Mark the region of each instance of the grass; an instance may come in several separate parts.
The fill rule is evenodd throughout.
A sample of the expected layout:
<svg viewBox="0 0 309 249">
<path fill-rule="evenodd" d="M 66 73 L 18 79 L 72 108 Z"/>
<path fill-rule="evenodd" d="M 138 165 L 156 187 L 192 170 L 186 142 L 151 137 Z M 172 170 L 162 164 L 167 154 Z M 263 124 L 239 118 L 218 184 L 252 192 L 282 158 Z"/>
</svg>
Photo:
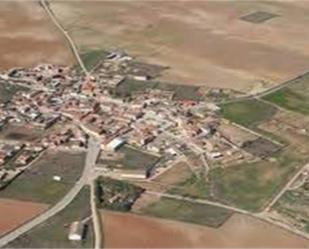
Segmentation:
<svg viewBox="0 0 309 249">
<path fill-rule="evenodd" d="M 92 50 L 85 52 L 81 54 L 81 58 L 85 66 L 88 71 L 92 70 L 100 61 L 101 59 L 105 57 L 108 53 L 104 50 L 96 49 L 98 50 Z M 79 71 L 81 70 L 79 65 L 76 65 L 75 68 L 78 72 Z"/>
<path fill-rule="evenodd" d="M 276 113 L 277 109 L 274 107 L 263 102 L 253 99 L 247 100 L 225 104 L 221 105 L 223 117 L 235 123 L 251 128 L 255 127 L 259 124 L 268 120 Z"/>
<path fill-rule="evenodd" d="M 120 168 L 125 169 L 133 169 L 131 170 L 139 169 L 145 169 L 148 167 L 150 167 L 156 163 L 160 158 L 158 157 L 144 152 L 133 148 L 128 146 L 124 146 L 117 151 L 123 155 L 124 156 L 118 159 L 120 160 L 103 160 L 103 164 L 107 164 L 111 167 L 115 167 L 116 169 L 119 165 L 124 166 Z"/>
<path fill-rule="evenodd" d="M 265 96 L 264 99 L 289 110 L 297 112 L 305 115 L 309 115 L 309 93 L 308 95 L 309 87 L 308 89 L 304 89 L 304 93 L 297 90 L 291 87 L 287 88 L 285 88 L 278 91 L 272 94 Z"/>
<path fill-rule="evenodd" d="M 15 93 L 19 91 L 26 91 L 26 88 L 20 86 L 7 83 L 1 82 L 0 83 L 0 103 L 4 103 L 10 100 Z"/>
<path fill-rule="evenodd" d="M 163 218 L 172 219 L 180 221 L 215 227 L 219 227 L 221 225 L 229 218 L 232 213 L 231 211 L 218 207 L 202 204 L 168 198 L 163 197 L 157 202 L 153 203 L 146 207 L 141 210 L 142 213 L 148 215 L 156 217 Z"/>
<path fill-rule="evenodd" d="M 171 84 L 160 82 L 151 81 L 143 82 L 145 81 L 140 81 L 130 80 L 128 79 L 123 82 L 117 86 L 116 90 L 115 95 L 119 97 L 126 97 L 136 93 L 137 92 L 141 91 L 145 91 L 148 89 L 158 89 L 168 91 L 173 91 L 174 93 L 174 99 L 177 100 L 200 100 L 204 97 L 199 93 L 199 87 L 195 86 L 181 85 Z"/>
<path fill-rule="evenodd" d="M 0 197 L 13 198 L 21 200 L 38 202 L 50 204 L 54 203 L 64 196 L 79 178 L 83 169 L 85 154 L 83 153 L 77 154 L 60 152 L 56 153 L 47 153 L 44 155 L 21 175 L 16 178 L 13 182 L 0 192 Z M 63 179 L 59 182 L 52 180 L 55 175 L 61 176 Z"/>
<path fill-rule="evenodd" d="M 81 242 L 72 242 L 67 239 L 69 226 L 72 222 L 77 220 L 80 221 L 90 216 L 91 212 L 89 201 L 90 199 L 90 191 L 88 187 L 84 187 L 75 199 L 62 211 L 54 216 L 13 241 L 6 247 L 13 248 L 92 248 L 94 241 L 94 236 L 92 227 L 91 222 L 87 221 L 88 227 L 85 239 Z"/>
<path fill-rule="evenodd" d="M 293 172 L 300 167 L 302 162 L 298 161 L 295 155 L 282 151 L 277 156 L 275 162 L 267 161 L 260 161 L 248 164 L 246 163 L 225 168 L 218 168 L 214 169 L 210 172 L 212 191 L 214 197 L 227 204 L 251 211 L 259 211 L 271 198 L 275 194 L 281 189 Z"/>
<path fill-rule="evenodd" d="M 210 187 L 208 182 L 206 182 L 205 178 L 199 177 L 198 177 L 194 174 L 192 174 L 190 178 L 185 181 L 179 183 L 175 186 L 169 189 L 168 192 L 172 194 L 174 194 L 191 197 L 192 198 L 201 198 L 201 199 L 209 197 L 210 193 L 208 192 L 210 191 L 209 187 Z"/>
</svg>

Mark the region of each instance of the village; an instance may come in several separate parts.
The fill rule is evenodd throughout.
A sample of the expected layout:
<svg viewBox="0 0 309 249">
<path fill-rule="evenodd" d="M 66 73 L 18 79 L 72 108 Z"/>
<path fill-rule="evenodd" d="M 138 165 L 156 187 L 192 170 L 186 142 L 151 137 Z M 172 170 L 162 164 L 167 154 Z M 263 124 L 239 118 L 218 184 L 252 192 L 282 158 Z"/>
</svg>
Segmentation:
<svg viewBox="0 0 309 249">
<path fill-rule="evenodd" d="M 110 52 L 103 56 L 102 61 L 96 67 L 91 76 L 80 76 L 78 69 L 46 64 L 40 65 L 33 68 L 15 68 L 1 74 L 0 78 L 7 83 L 21 85 L 28 90 L 18 92 L 7 102 L 0 105 L 1 118 L 0 122 L 2 133 L 9 127 L 27 127 L 31 130 L 40 130 L 40 136 L 33 140 L 21 144 L 17 139 L 11 138 L 11 145 L 7 145 L 4 139 L 0 144 L 1 183 L 9 182 L 20 173 L 47 148 L 60 149 L 82 149 L 87 147 L 88 133 L 94 134 L 101 141 L 101 153 L 96 166 L 97 170 L 113 178 L 120 179 L 151 180 L 180 160 L 186 160 L 194 172 L 206 174 L 211 167 L 223 167 L 244 161 L 254 161 L 266 158 L 272 153 L 280 149 L 280 146 L 267 139 L 236 125 L 220 117 L 220 108 L 214 103 L 201 100 L 184 99 L 174 99 L 174 92 L 170 90 L 147 88 L 143 91 L 135 91 L 122 97 L 117 96 L 117 87 L 132 80 L 146 85 L 151 83 L 166 68 L 155 65 L 138 62 L 123 52 Z M 196 163 L 189 159 L 193 156 L 198 159 Z"/>
</svg>

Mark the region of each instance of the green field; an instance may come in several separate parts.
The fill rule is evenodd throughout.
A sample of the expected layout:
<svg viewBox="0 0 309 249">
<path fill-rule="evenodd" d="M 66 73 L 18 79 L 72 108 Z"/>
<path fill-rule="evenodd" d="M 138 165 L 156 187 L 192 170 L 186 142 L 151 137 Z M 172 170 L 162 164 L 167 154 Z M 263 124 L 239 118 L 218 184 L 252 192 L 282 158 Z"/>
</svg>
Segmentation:
<svg viewBox="0 0 309 249">
<path fill-rule="evenodd" d="M 199 198 L 201 199 L 209 197 L 210 193 L 208 192 L 210 191 L 209 187 L 209 182 L 205 182 L 207 181 L 205 179 L 201 177 L 197 177 L 197 176 L 193 174 L 190 178 L 183 182 L 181 182 L 176 185 L 168 190 L 169 193 L 174 194 L 191 197 L 192 198 Z"/>
<path fill-rule="evenodd" d="M 307 115 L 309 115 L 309 73 L 307 73 L 307 74 L 297 79 L 292 80 L 292 84 L 275 92 L 265 96 L 264 99 L 289 110 L 290 110 L 301 113 Z"/>
<path fill-rule="evenodd" d="M 174 92 L 174 99 L 177 100 L 200 100 L 204 97 L 199 93 L 199 87 L 195 86 L 181 85 L 164 83 L 162 82 L 150 81 L 144 82 L 146 81 L 125 80 L 125 81 L 118 85 L 116 89 L 115 94 L 117 97 L 126 97 L 136 93 L 140 91 L 144 91 L 148 89 L 157 89 Z"/>
<path fill-rule="evenodd" d="M 252 211 L 259 211 L 271 198 L 276 193 L 277 193 L 286 182 L 289 177 L 301 166 L 303 162 L 298 161 L 295 156 L 293 156 L 285 152 L 280 152 L 277 156 L 274 162 L 262 160 L 254 163 L 246 164 L 246 163 L 225 168 L 216 168 L 210 172 L 212 191 L 214 197 L 222 202 L 241 208 Z"/>
<path fill-rule="evenodd" d="M 231 216 L 232 212 L 228 210 L 221 208 L 203 204 L 196 203 L 192 203 L 187 201 L 178 200 L 162 197 L 159 201 L 149 205 L 141 210 L 142 214 L 148 215 L 161 218 L 172 219 L 180 221 L 193 223 L 201 225 L 205 225 L 214 227 L 218 227 L 221 225 Z"/>
<path fill-rule="evenodd" d="M 276 113 L 277 109 L 274 107 L 263 102 L 253 99 L 247 100 L 236 102 L 221 105 L 223 117 L 231 121 L 244 126 L 252 128 L 263 122 L 268 120 Z"/>
<path fill-rule="evenodd" d="M 99 49 L 97 50 L 92 50 L 85 52 L 81 54 L 81 58 L 87 70 L 92 70 L 100 61 L 103 58 L 108 54 L 108 52 L 104 50 L 99 50 Z M 82 70 L 81 69 L 79 65 L 76 65 L 75 68 L 78 71 Z"/>
<path fill-rule="evenodd" d="M 131 170 L 140 169 L 145 169 L 148 167 L 150 167 L 156 163 L 160 158 L 156 156 L 149 154 L 137 149 L 133 148 L 129 146 L 123 146 L 117 151 L 122 155 L 119 159 L 115 160 L 102 160 L 102 163 L 114 168 L 116 168 L 120 165 L 122 165 L 121 169 L 133 169 Z"/>
<path fill-rule="evenodd" d="M 9 101 L 14 94 L 18 91 L 26 91 L 27 89 L 20 86 L 7 83 L 5 83 L 1 81 L 0 84 L 0 103 L 3 103 Z"/>
<path fill-rule="evenodd" d="M 21 200 L 38 202 L 50 204 L 54 203 L 64 196 L 79 178 L 84 167 L 85 153 L 79 153 L 77 154 L 60 152 L 56 153 L 51 153 L 47 152 L 36 162 L 22 174 L 16 178 L 13 182 L 4 189 L 0 191 L 0 197 L 5 198 L 12 198 Z M 59 182 L 52 180 L 55 175 L 61 176 L 62 180 Z"/>
<path fill-rule="evenodd" d="M 87 232 L 86 230 L 85 239 L 81 242 L 72 242 L 68 240 L 68 234 L 69 226 L 72 222 L 76 221 L 80 221 L 86 219 L 91 215 L 91 211 L 89 203 L 90 195 L 90 191 L 88 187 L 84 187 L 75 199 L 62 211 L 38 226 L 16 239 L 6 246 L 9 248 L 91 248 L 94 244 L 94 236 L 91 221 L 91 219 L 86 222 Z"/>
</svg>

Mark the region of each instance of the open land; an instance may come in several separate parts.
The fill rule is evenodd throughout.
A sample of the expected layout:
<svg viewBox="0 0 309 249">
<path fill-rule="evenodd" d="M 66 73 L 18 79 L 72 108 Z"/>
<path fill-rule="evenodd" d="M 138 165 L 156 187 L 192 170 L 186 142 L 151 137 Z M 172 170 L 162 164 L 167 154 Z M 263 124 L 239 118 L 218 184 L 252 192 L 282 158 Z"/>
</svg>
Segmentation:
<svg viewBox="0 0 309 249">
<path fill-rule="evenodd" d="M 0 197 L 13 198 L 21 200 L 32 201 L 51 204 L 55 202 L 65 195 L 65 194 L 74 184 L 79 178 L 84 166 L 85 153 L 76 153 L 60 152 L 48 151 L 44 155 L 29 168 L 24 171 L 22 175 L 18 176 L 17 179 L 0 192 Z M 61 181 L 55 181 L 52 177 L 57 176 L 61 177 Z"/>
<path fill-rule="evenodd" d="M 0 200 L 0 235 L 1 235 L 17 227 L 28 220 L 35 216 L 47 208 L 46 204 L 31 202 L 22 201 L 10 199 L 6 199 L 2 198 Z M 22 206 L 22 210 L 21 212 L 21 208 Z"/>
<path fill-rule="evenodd" d="M 257 220 L 253 218 L 237 214 L 232 216 L 224 225 L 217 229 L 174 221 L 146 217 L 130 214 L 117 213 L 103 210 L 102 213 L 102 218 L 104 222 L 104 234 L 105 242 L 104 246 L 108 248 L 146 248 L 174 248 L 178 247 L 195 248 L 209 248 L 230 247 L 253 248 L 262 247 L 273 248 L 277 247 L 304 248 L 309 246 L 308 241 L 267 223 Z"/>
<path fill-rule="evenodd" d="M 69 49 L 60 34 L 46 16 L 43 10 L 37 2 L 31 2 L 15 1 L 11 2 L 7 1 L 2 1 L 0 4 L 0 27 L 1 31 L 0 38 L 0 69 L 8 69 L 14 67 L 18 67 L 33 66 L 42 62 L 49 63 L 56 63 L 69 65 L 73 62 L 73 58 Z"/>
<path fill-rule="evenodd" d="M 9 248 L 91 248 L 93 244 L 93 232 L 91 222 L 89 222 L 90 210 L 89 203 L 88 201 L 90 197 L 89 188 L 85 187 L 74 200 L 74 201 L 67 206 L 67 208 L 45 222 L 39 225 L 25 234 L 21 236 L 6 246 Z M 84 222 L 87 227 L 87 232 L 85 236 L 85 240 L 72 242 L 67 239 L 68 235 L 70 224 L 75 221 L 80 221 Z"/>
<path fill-rule="evenodd" d="M 119 2 L 78 2 L 58 1 L 51 4 L 54 13 L 69 31 L 81 50 L 85 51 L 93 49 L 125 49 L 132 54 L 149 62 L 170 66 L 170 70 L 164 74 L 163 79 L 174 82 L 231 88 L 244 91 L 250 90 L 254 92 L 273 85 L 280 83 L 308 70 L 309 52 L 306 42 L 309 36 L 307 15 L 309 8 L 308 3 L 280 2 L 254 2 L 249 4 L 241 1 L 231 3 L 227 1 L 213 2 L 190 1 L 182 2 L 131 1 Z M 259 23 L 254 23 L 240 19 L 244 16 L 250 14 L 255 11 L 262 11 L 276 15 L 269 20 Z"/>
</svg>

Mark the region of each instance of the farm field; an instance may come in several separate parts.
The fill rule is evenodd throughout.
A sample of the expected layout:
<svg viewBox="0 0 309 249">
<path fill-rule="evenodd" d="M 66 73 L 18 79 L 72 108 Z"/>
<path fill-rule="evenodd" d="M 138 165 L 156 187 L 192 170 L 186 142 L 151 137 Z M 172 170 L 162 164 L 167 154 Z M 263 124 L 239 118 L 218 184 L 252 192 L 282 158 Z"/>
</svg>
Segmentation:
<svg viewBox="0 0 309 249">
<path fill-rule="evenodd" d="M 41 63 L 57 63 L 67 65 L 71 65 L 74 59 L 69 48 L 58 31 L 47 17 L 43 10 L 37 2 L 11 1 L 1 1 L 0 6 L 0 27 L 1 31 L 0 38 L 0 70 L 8 69 L 14 67 L 21 67 L 32 66 Z"/>
<path fill-rule="evenodd" d="M 244 248 L 277 248 L 281 247 L 298 248 L 305 248 L 309 246 L 309 241 L 287 232 L 279 228 L 247 216 L 235 214 L 227 220 L 227 222 L 217 229 L 176 221 L 148 217 L 125 213 L 126 214 L 107 211 L 103 210 L 101 214 L 104 221 L 103 233 L 104 239 L 104 247 L 109 248 L 191 248 L 229 248 L 233 247 Z"/>
<path fill-rule="evenodd" d="M 247 92 L 256 92 L 268 87 L 278 84 L 306 71 L 309 65 L 309 50 L 307 44 L 309 36 L 307 15 L 309 10 L 309 4 L 305 2 L 266 2 L 256 1 L 249 4 L 242 1 L 231 2 L 227 1 L 186 1 L 181 3 L 173 1 L 161 2 L 151 1 L 81 2 L 58 1 L 50 3 L 53 11 L 78 44 L 81 51 L 85 51 L 93 49 L 123 49 L 145 61 L 171 67 L 161 79 L 178 83 L 230 88 Z M 244 19 L 243 17 L 256 11 L 262 11 L 269 15 L 274 17 L 263 22 L 255 23 Z"/>
<path fill-rule="evenodd" d="M 289 110 L 297 112 L 305 115 L 309 115 L 309 73 L 304 75 L 304 76 L 291 81 L 291 85 L 287 87 L 281 89 L 264 97 L 265 100 L 272 102 L 280 106 Z"/>
<path fill-rule="evenodd" d="M 229 103 L 221 105 L 223 117 L 235 123 L 251 128 L 257 127 L 259 124 L 268 120 L 277 112 L 277 109 L 274 107 L 258 100 L 252 99 L 242 101 Z"/>
<path fill-rule="evenodd" d="M 0 236 L 9 231 L 17 227 L 28 220 L 35 216 L 47 208 L 48 208 L 48 205 L 40 203 L 30 202 L 21 201 L 12 199 L 7 199 L 1 198 L 0 201 Z"/>
<path fill-rule="evenodd" d="M 21 200 L 52 204 L 66 194 L 66 193 L 79 178 L 84 166 L 85 153 L 72 153 L 60 152 L 56 153 L 53 151 L 47 151 L 43 156 L 26 170 L 4 189 L 0 191 L 0 197 L 12 198 Z M 62 177 L 62 181 L 54 181 L 52 177 L 56 175 Z"/>
<path fill-rule="evenodd" d="M 232 212 L 223 208 L 206 205 L 197 203 L 193 203 L 186 201 L 172 199 L 164 197 L 161 197 L 158 201 L 147 206 L 141 209 L 139 213 L 146 215 L 162 218 L 171 219 L 180 221 L 193 223 L 201 225 L 205 225 L 214 227 L 218 227 L 224 223 L 230 216 Z"/>
<path fill-rule="evenodd" d="M 59 213 L 31 230 L 23 235 L 19 237 L 7 245 L 8 248 L 91 248 L 93 245 L 93 234 L 91 222 L 89 222 L 90 210 L 90 206 L 88 205 L 90 197 L 90 193 L 89 188 L 85 187 L 81 191 L 77 197 L 63 210 Z M 69 241 L 67 237 L 70 224 L 75 221 L 84 221 L 87 228 L 85 238 L 82 242 L 73 242 Z"/>
<path fill-rule="evenodd" d="M 222 168 L 217 168 L 211 171 L 210 175 L 212 188 L 212 192 L 216 198 L 223 202 L 251 211 L 259 211 L 267 202 L 286 182 L 289 178 L 298 168 L 302 166 L 302 162 L 297 159 L 295 154 L 291 154 L 290 152 L 282 151 L 273 158 L 273 160 L 269 161 L 264 160 L 252 163 L 236 165 L 224 169 Z"/>
</svg>

